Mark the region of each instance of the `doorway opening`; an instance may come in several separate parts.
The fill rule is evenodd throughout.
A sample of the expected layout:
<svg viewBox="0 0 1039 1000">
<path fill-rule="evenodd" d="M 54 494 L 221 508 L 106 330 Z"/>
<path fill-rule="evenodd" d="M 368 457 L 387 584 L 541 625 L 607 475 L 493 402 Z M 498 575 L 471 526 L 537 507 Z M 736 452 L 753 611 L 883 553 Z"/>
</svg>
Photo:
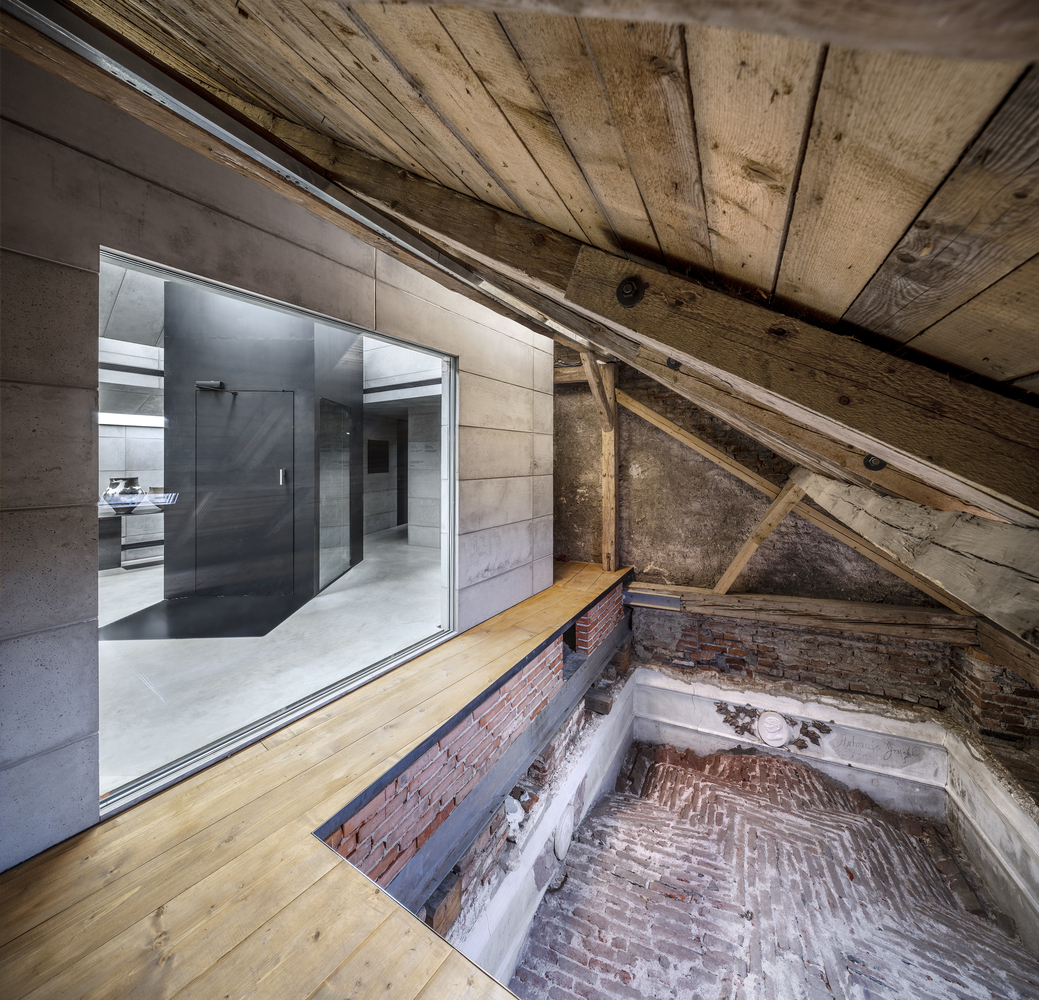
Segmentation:
<svg viewBox="0 0 1039 1000">
<path fill-rule="evenodd" d="M 99 337 L 99 555 L 100 763 L 102 813 L 110 814 L 264 735 L 449 637 L 454 627 L 455 359 L 117 254 L 104 252 L 101 259 Z"/>
</svg>

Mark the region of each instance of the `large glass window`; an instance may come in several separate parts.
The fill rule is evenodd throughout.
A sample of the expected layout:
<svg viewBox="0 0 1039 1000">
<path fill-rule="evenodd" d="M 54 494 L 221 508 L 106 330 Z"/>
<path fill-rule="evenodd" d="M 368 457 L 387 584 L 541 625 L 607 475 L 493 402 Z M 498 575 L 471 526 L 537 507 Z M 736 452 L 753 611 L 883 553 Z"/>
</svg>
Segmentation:
<svg viewBox="0 0 1039 1000">
<path fill-rule="evenodd" d="M 445 638 L 453 629 L 454 362 L 448 357 L 107 252 L 101 261 L 99 334 L 99 518 L 100 762 L 103 811 L 113 811 L 297 717 Z"/>
</svg>

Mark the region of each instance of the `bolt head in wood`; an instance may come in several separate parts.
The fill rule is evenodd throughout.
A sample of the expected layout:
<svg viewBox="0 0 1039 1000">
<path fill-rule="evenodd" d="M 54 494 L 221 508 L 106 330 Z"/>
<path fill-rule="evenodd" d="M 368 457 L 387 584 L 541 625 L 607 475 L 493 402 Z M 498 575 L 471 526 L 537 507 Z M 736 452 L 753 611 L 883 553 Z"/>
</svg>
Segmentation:
<svg viewBox="0 0 1039 1000">
<path fill-rule="evenodd" d="M 882 470 L 887 466 L 887 462 L 882 459 L 868 453 L 863 459 L 863 464 L 866 469 L 872 471 L 878 471 Z"/>
<path fill-rule="evenodd" d="M 626 308 L 631 308 L 638 304 L 643 298 L 646 286 L 638 276 L 631 276 L 622 280 L 617 287 L 616 296 L 619 303 Z"/>
</svg>

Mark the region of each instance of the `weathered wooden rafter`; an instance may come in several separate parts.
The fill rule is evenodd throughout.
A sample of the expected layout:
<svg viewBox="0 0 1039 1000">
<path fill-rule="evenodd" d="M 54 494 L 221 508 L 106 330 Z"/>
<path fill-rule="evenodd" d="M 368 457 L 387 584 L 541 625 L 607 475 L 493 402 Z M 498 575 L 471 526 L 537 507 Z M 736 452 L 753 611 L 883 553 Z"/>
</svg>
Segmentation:
<svg viewBox="0 0 1039 1000">
<path fill-rule="evenodd" d="M 602 381 L 609 414 L 609 429 L 603 428 L 601 435 L 602 563 L 604 570 L 611 572 L 620 567 L 619 542 L 619 523 L 617 493 L 617 486 L 619 463 L 619 447 L 617 421 L 616 365 L 610 363 L 602 366 Z"/>
<path fill-rule="evenodd" d="M 714 594 L 725 595 L 735 582 L 740 573 L 751 559 L 761 545 L 798 503 L 804 494 L 804 490 L 792 481 L 788 481 L 781 490 L 751 534 L 727 568 L 713 589 Z"/>
<path fill-rule="evenodd" d="M 890 466 L 882 469 L 867 469 L 864 464 L 867 452 L 838 442 L 762 406 L 730 395 L 687 372 L 669 367 L 665 356 L 643 349 L 628 363 L 769 448 L 789 461 L 833 477 L 875 488 L 942 510 L 957 510 L 994 520 L 1006 520 Z M 583 370 L 556 369 L 556 382 L 584 381 Z M 575 326 L 584 321 L 578 316 Z"/>
<path fill-rule="evenodd" d="M 800 500 L 793 511 L 809 522 L 872 561 L 958 613 L 965 614 L 972 613 L 969 608 L 946 591 L 912 571 L 877 547 L 825 513 Z M 622 391 L 617 391 L 618 403 L 743 481 L 775 500 L 780 495 L 780 487 L 672 422 Z"/>
<path fill-rule="evenodd" d="M 608 433 L 614 429 L 614 413 L 615 405 L 610 397 L 613 393 L 608 393 L 594 353 L 590 351 L 582 351 L 580 355 L 585 379 L 591 391 L 595 403 L 603 433 Z"/>
<path fill-rule="evenodd" d="M 566 295 L 569 302 L 653 351 L 666 351 L 673 362 L 736 399 L 749 400 L 836 439 L 855 445 L 933 485 L 1010 519 L 1039 524 L 1039 411 L 964 383 L 952 382 L 919 366 L 805 323 L 782 317 L 769 310 L 586 247 L 579 252 Z M 642 299 L 628 308 L 618 301 L 617 286 L 632 277 L 645 289 Z"/>
<path fill-rule="evenodd" d="M 834 481 L 802 469 L 794 469 L 790 477 L 821 507 L 909 568 L 949 591 L 976 611 L 1039 651 L 1039 529 L 984 521 L 960 513 L 935 511 L 900 499 L 882 497 L 867 489 Z"/>
</svg>

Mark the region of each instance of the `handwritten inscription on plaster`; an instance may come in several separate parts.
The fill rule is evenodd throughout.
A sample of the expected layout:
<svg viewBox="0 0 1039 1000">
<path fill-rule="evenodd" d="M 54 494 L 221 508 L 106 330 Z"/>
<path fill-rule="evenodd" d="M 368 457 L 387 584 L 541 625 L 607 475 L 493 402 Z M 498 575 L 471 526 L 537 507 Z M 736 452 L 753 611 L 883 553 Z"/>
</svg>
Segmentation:
<svg viewBox="0 0 1039 1000">
<path fill-rule="evenodd" d="M 923 756 L 922 748 L 914 745 L 870 735 L 854 735 L 844 732 L 835 734 L 830 743 L 830 747 L 843 759 L 868 763 L 881 763 L 899 767 L 907 767 L 922 760 Z"/>
</svg>

